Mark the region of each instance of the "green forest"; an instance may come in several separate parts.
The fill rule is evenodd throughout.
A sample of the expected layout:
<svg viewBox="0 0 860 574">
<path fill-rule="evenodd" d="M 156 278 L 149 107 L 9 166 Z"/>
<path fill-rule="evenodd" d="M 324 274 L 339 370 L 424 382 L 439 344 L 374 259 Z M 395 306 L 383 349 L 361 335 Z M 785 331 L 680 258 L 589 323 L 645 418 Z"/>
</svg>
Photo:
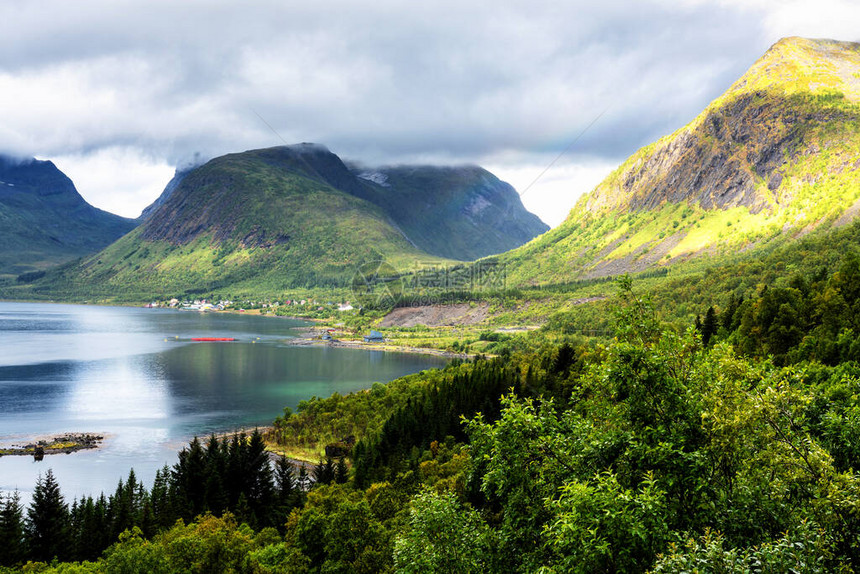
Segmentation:
<svg viewBox="0 0 860 574">
<path fill-rule="evenodd" d="M 356 437 L 338 459 L 321 460 L 311 471 L 297 471 L 284 458 L 271 465 L 262 433 L 191 442 L 148 488 L 131 473 L 112 494 L 68 502 L 51 472 L 43 476 L 27 509 L 15 495 L 4 498 L 0 515 L 0 560 L 12 572 L 543 572 L 854 572 L 860 565 L 860 376 L 854 330 L 860 298 L 858 258 L 849 254 L 832 274 L 815 270 L 742 299 L 728 292 L 725 304 L 707 308 L 690 324 L 665 323 L 651 298 L 625 277 L 617 281 L 617 296 L 607 305 L 613 336 L 605 339 L 539 339 L 529 348 L 452 363 L 444 369 L 411 376 L 355 394 L 303 402 L 297 412 L 284 411 L 265 439 L 288 445 L 315 435 Z"/>
</svg>

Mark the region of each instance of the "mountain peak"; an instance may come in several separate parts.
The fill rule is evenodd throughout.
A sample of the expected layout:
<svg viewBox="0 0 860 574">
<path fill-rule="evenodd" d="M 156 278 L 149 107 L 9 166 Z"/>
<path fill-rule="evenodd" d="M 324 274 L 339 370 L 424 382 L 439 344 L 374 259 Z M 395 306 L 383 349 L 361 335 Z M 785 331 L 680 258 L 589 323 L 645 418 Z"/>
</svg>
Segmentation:
<svg viewBox="0 0 860 574">
<path fill-rule="evenodd" d="M 105 246 L 133 228 L 133 221 L 100 210 L 88 204 L 79 194 L 71 180 L 50 161 L 0 155 L 0 217 L 4 224 L 0 227 L 0 276 L 16 275 L 39 269 L 93 252 Z"/>
<path fill-rule="evenodd" d="M 766 90 L 788 95 L 799 93 L 820 94 L 837 91 L 854 104 L 860 101 L 860 44 L 826 39 L 811 39 L 799 37 L 787 37 L 778 41 L 761 57 L 750 68 L 715 104 L 727 98 L 736 97 L 742 94 Z"/>
<path fill-rule="evenodd" d="M 579 201 L 561 227 L 520 249 L 511 259 L 522 258 L 520 276 L 531 280 L 550 262 L 564 261 L 566 272 L 588 277 L 640 271 L 682 260 L 699 253 L 755 248 L 777 237 L 806 233 L 820 225 L 844 224 L 860 211 L 860 43 L 792 37 L 775 42 L 733 85 L 687 125 L 634 153 L 599 185 Z"/>
<path fill-rule="evenodd" d="M 323 153 L 327 154 L 332 153 L 326 145 L 309 142 L 301 142 L 303 143 L 281 146 L 294 152 L 301 154 L 314 154 Z"/>
</svg>

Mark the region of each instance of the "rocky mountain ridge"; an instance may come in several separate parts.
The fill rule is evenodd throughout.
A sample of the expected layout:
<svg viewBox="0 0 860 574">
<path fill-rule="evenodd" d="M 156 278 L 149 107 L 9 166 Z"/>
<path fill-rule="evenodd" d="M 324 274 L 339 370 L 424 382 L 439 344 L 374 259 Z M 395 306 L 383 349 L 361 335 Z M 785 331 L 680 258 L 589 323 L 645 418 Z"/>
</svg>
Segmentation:
<svg viewBox="0 0 860 574">
<path fill-rule="evenodd" d="M 776 239 L 792 237 L 822 225 L 840 225 L 850 221 L 860 202 L 860 44 L 798 38 L 781 39 L 723 94 L 687 125 L 634 153 L 591 192 L 582 197 L 561 226 L 498 259 L 508 262 L 510 274 L 515 282 L 529 284 L 571 280 L 658 269 L 706 254 L 713 256 L 761 247 Z"/>
</svg>

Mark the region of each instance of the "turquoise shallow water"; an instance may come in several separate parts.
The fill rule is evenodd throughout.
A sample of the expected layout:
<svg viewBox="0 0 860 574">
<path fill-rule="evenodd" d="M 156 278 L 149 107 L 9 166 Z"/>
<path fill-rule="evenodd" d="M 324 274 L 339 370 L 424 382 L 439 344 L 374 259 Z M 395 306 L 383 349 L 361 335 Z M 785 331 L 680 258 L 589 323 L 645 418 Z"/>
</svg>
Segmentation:
<svg viewBox="0 0 860 574">
<path fill-rule="evenodd" d="M 287 346 L 285 342 L 303 322 L 289 319 L 171 310 L 0 302 L 0 441 L 8 443 L 39 435 L 69 432 L 101 433 L 107 437 L 101 450 L 49 456 L 39 463 L 28 457 L 0 457 L 0 491 L 20 490 L 26 499 L 38 476 L 52 467 L 67 498 L 112 490 L 131 467 L 149 485 L 158 467 L 175 462 L 175 453 L 192 436 L 269 423 L 287 406 L 295 407 L 301 399 L 354 391 L 413 372 L 443 366 L 445 361 L 435 357 L 353 349 Z M 236 337 L 236 343 L 191 342 L 195 336 Z"/>
</svg>

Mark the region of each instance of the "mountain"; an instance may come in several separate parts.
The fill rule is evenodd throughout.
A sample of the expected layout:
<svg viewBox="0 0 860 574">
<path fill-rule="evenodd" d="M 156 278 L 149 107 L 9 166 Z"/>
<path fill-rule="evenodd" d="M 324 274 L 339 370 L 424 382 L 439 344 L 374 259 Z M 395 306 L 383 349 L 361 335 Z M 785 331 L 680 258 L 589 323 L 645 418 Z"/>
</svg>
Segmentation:
<svg viewBox="0 0 860 574">
<path fill-rule="evenodd" d="M 51 162 L 0 156 L 0 276 L 14 276 L 43 269 L 99 250 L 134 228 L 134 221 L 98 209 L 88 204 L 77 191 L 72 181 Z"/>
<path fill-rule="evenodd" d="M 416 245 L 427 252 L 452 259 L 472 260 L 514 249 L 548 230 L 548 226 L 523 207 L 519 196 L 512 186 L 500 180 L 485 169 L 475 166 L 444 167 L 428 166 L 397 166 L 371 169 L 353 168 L 354 173 L 367 182 L 363 196 L 380 206 Z"/>
<path fill-rule="evenodd" d="M 396 166 L 369 168 L 354 164 L 348 166 L 337 156 L 320 145 L 300 144 L 289 148 L 301 157 L 301 163 L 294 166 L 349 194 L 369 201 L 383 210 L 392 225 L 396 227 L 419 249 L 436 256 L 455 260 L 466 261 L 504 252 L 520 246 L 549 229 L 539 218 L 525 209 L 515 189 L 486 170 L 477 166 Z M 140 219 L 145 219 L 166 201 L 193 167 L 177 171 L 159 198 L 142 212 Z"/>
<path fill-rule="evenodd" d="M 522 247 L 498 258 L 507 264 L 509 280 L 516 284 L 539 284 L 657 269 L 704 255 L 711 257 L 761 248 L 775 241 L 799 237 L 820 226 L 842 226 L 860 213 L 860 44 L 788 37 L 774 44 L 743 76 L 685 127 L 637 151 L 591 192 L 580 199 L 563 224 Z"/>
<path fill-rule="evenodd" d="M 352 174 L 339 158 L 321 146 L 305 144 L 249 151 L 218 157 L 184 175 L 160 206 L 155 207 L 137 228 L 99 253 L 49 274 L 35 289 L 72 297 L 77 294 L 124 299 L 144 299 L 152 296 L 185 293 L 222 293 L 279 294 L 284 288 L 308 286 L 346 286 L 363 264 L 384 259 L 397 269 L 413 269 L 417 263 L 442 264 L 447 260 L 432 256 L 414 246 L 379 207 L 357 195 L 365 193 L 364 181 Z"/>
<path fill-rule="evenodd" d="M 399 271 L 410 271 L 425 265 L 444 265 L 522 244 L 547 227 L 523 208 L 515 191 L 481 168 L 385 168 L 373 176 L 350 169 L 339 157 L 320 145 L 300 144 L 225 155 L 192 170 L 178 170 L 159 199 L 142 213 L 140 226 L 99 253 L 51 273 L 34 288 L 59 297 L 92 296 L 133 300 L 178 293 L 279 294 L 287 287 L 346 287 L 366 263 L 385 261 Z"/>
</svg>

